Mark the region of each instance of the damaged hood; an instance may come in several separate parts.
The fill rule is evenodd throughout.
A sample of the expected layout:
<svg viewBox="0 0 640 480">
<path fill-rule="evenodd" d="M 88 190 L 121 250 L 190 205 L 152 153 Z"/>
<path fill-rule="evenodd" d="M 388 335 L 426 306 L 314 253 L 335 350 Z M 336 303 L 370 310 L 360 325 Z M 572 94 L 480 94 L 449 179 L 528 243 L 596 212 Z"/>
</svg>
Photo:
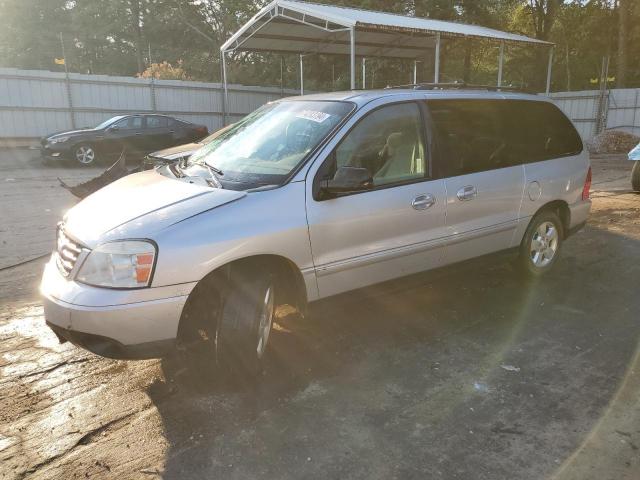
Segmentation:
<svg viewBox="0 0 640 480">
<path fill-rule="evenodd" d="M 201 143 L 191 143 L 168 148 L 154 152 L 150 153 L 148 157 L 155 158 L 159 158 L 165 160 L 178 160 L 185 157 L 188 157 L 204 145 Z"/>
<path fill-rule="evenodd" d="M 186 218 L 239 199 L 246 196 L 246 192 L 225 190 L 192 184 L 163 176 L 155 170 L 151 170 L 127 176 L 99 190 L 86 198 L 66 213 L 64 220 L 66 232 L 89 247 L 94 248 L 97 244 L 107 241 L 126 238 L 150 238 L 152 234 Z"/>
</svg>

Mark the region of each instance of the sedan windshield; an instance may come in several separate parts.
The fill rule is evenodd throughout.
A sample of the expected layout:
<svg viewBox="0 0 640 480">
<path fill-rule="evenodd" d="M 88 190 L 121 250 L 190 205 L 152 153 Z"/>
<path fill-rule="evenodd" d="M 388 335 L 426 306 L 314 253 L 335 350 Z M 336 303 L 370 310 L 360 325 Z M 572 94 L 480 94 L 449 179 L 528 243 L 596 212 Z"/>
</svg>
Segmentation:
<svg viewBox="0 0 640 480">
<path fill-rule="evenodd" d="M 123 118 L 125 117 L 121 115 L 122 116 L 116 116 L 109 119 L 103 122 L 94 128 L 97 130 L 102 129 L 103 129 Z"/>
<path fill-rule="evenodd" d="M 194 153 L 188 161 L 191 166 L 199 165 L 211 167 L 215 172 L 221 172 L 221 182 L 228 188 L 234 188 L 232 183 L 237 183 L 239 188 L 252 188 L 262 185 L 271 185 L 280 184 L 333 129 L 353 108 L 352 104 L 344 102 L 320 101 L 283 101 L 264 106 L 233 125 L 212 141 Z"/>
</svg>

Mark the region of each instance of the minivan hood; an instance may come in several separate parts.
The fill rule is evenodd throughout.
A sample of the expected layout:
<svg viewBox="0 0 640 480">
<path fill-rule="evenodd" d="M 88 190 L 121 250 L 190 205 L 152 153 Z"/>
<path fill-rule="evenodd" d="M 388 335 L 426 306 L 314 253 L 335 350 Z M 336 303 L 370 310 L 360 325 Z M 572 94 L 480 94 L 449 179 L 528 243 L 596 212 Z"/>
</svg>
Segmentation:
<svg viewBox="0 0 640 480">
<path fill-rule="evenodd" d="M 149 156 L 150 157 L 160 158 L 166 160 L 174 160 L 182 158 L 186 156 L 190 156 L 194 152 L 203 146 L 203 144 L 195 142 L 193 143 L 185 144 L 168 148 L 150 153 Z"/>
<path fill-rule="evenodd" d="M 154 169 L 126 176 L 92 194 L 68 211 L 64 218 L 65 231 L 71 236 L 91 248 L 105 241 L 127 238 L 150 238 L 156 232 L 186 218 L 244 197 L 247 192 L 225 190 L 197 185 L 163 176 Z"/>
</svg>

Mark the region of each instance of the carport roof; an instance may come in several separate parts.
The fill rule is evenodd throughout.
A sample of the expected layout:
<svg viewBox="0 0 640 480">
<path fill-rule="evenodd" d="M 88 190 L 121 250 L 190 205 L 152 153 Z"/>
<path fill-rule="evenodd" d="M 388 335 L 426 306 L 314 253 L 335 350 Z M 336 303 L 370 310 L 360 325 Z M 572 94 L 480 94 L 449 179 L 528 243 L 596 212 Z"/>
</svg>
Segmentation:
<svg viewBox="0 0 640 480">
<path fill-rule="evenodd" d="M 506 43 L 551 46 L 551 43 L 524 36 L 479 26 L 359 9 L 289 0 L 274 0 L 259 12 L 220 47 L 222 51 L 265 51 L 285 53 L 319 53 L 347 55 L 351 53 L 350 31 L 358 32 L 355 44 L 355 55 L 370 57 L 417 58 L 422 57 L 435 46 L 435 39 L 438 35 L 444 38 L 466 38 L 485 39 Z"/>
</svg>

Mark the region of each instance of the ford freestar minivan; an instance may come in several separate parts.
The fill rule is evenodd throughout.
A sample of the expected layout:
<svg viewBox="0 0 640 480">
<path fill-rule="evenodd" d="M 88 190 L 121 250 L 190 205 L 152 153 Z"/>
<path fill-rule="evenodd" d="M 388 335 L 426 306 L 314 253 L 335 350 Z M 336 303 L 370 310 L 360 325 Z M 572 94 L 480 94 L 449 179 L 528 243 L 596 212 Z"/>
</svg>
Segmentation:
<svg viewBox="0 0 640 480">
<path fill-rule="evenodd" d="M 61 337 L 103 356 L 118 358 L 147 358 L 161 355 L 179 345 L 207 345 L 217 361 L 254 371 L 261 368 L 277 306 L 288 304 L 304 312 L 307 303 L 349 290 L 503 250 L 519 250 L 519 267 L 530 276 L 545 274 L 556 262 L 564 239 L 585 224 L 590 208 L 589 192 L 591 177 L 588 155 L 571 121 L 545 97 L 485 90 L 388 89 L 380 91 L 333 93 L 286 99 L 265 105 L 224 132 L 184 162 L 128 176 L 93 194 L 70 210 L 58 227 L 57 248 L 45 270 L 41 286 L 47 323 Z"/>
</svg>

